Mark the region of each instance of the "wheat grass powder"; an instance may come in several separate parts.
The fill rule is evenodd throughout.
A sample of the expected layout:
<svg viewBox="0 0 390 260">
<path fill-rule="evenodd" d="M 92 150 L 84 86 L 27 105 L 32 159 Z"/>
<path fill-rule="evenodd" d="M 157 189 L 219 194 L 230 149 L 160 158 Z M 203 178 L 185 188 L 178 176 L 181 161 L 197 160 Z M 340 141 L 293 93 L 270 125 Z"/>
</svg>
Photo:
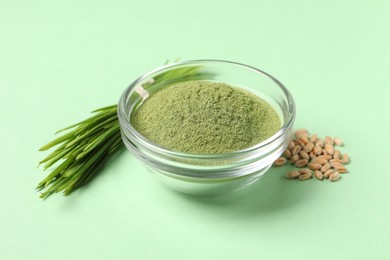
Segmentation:
<svg viewBox="0 0 390 260">
<path fill-rule="evenodd" d="M 188 81 L 167 86 L 152 94 L 136 109 L 131 118 L 132 125 L 142 135 L 154 143 L 171 150 L 190 153 L 203 154 L 217 154 L 231 152 L 251 147 L 267 139 L 277 132 L 281 126 L 280 118 L 272 106 L 256 95 L 242 89 L 231 86 L 227 84 L 207 81 Z"/>
</svg>

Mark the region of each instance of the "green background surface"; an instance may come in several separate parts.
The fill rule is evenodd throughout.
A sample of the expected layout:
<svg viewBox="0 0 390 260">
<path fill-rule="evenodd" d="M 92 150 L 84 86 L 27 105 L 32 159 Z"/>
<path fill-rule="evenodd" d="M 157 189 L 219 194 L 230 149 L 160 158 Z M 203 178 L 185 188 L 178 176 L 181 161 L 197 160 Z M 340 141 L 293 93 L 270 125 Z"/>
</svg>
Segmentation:
<svg viewBox="0 0 390 260">
<path fill-rule="evenodd" d="M 2 1 L 0 5 L 0 65 L 1 129 L 0 170 L 1 178 L 0 201 L 0 259 L 174 259 L 390 259 L 389 161 L 390 35 L 390 5 L 387 1 L 116 1 Z M 272 169 L 258 182 L 247 189 L 221 197 L 201 198 L 185 196 L 166 189 L 153 179 L 127 150 L 113 159 L 92 183 L 69 197 L 58 195 L 41 202 L 33 188 L 47 174 L 35 167 L 46 153 L 38 153 L 38 148 L 52 138 L 54 131 L 85 118 L 95 108 L 116 103 L 125 87 L 139 76 L 170 59 L 185 59 L 225 59 L 244 63 L 263 69 L 283 82 L 291 91 L 297 104 L 296 128 L 304 127 L 315 133 L 342 137 L 346 144 L 342 151 L 351 155 L 350 173 L 336 183 L 312 181 L 302 182 L 285 180 L 283 169 Z"/>
</svg>

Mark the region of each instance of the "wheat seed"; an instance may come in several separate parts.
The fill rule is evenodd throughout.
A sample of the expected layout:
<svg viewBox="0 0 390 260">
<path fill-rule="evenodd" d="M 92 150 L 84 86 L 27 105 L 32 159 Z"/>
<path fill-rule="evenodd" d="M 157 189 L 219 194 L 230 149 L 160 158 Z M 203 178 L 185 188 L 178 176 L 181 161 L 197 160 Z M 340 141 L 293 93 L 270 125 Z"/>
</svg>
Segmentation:
<svg viewBox="0 0 390 260">
<path fill-rule="evenodd" d="M 329 161 L 325 158 L 323 157 L 315 157 L 317 158 L 313 158 L 311 162 L 316 163 L 323 165 Z"/>
<path fill-rule="evenodd" d="M 296 171 L 291 171 L 287 173 L 286 177 L 289 179 L 293 179 L 298 178 L 299 175 L 300 177 L 300 173 L 299 172 L 295 170 Z"/>
<path fill-rule="evenodd" d="M 294 132 L 294 133 L 296 137 L 297 137 L 301 135 L 308 135 L 308 131 L 305 129 L 299 129 Z"/>
<path fill-rule="evenodd" d="M 334 149 L 332 145 L 330 144 L 325 144 L 325 148 L 324 148 L 327 153 L 327 154 L 332 155 L 334 154 Z"/>
<path fill-rule="evenodd" d="M 323 178 L 323 173 L 321 171 L 315 170 L 314 172 L 314 176 L 319 180 L 323 180 L 324 176 Z"/>
<path fill-rule="evenodd" d="M 334 173 L 334 170 L 331 169 L 327 171 L 323 174 L 324 178 L 329 178 L 330 175 Z"/>
<path fill-rule="evenodd" d="M 304 146 L 303 150 L 307 152 L 308 153 L 313 149 L 314 145 L 313 143 L 308 143 Z"/>
<path fill-rule="evenodd" d="M 342 159 L 344 163 L 345 164 L 349 164 L 350 162 L 350 160 L 348 154 L 345 153 L 343 156 L 343 159 Z"/>
<path fill-rule="evenodd" d="M 343 144 L 343 142 L 340 138 L 336 137 L 334 139 L 334 144 L 340 146 L 344 145 Z"/>
<path fill-rule="evenodd" d="M 333 168 L 340 173 L 348 173 L 348 169 L 346 167 L 342 166 L 338 166 Z"/>
<path fill-rule="evenodd" d="M 310 141 L 310 142 L 315 143 L 318 139 L 318 138 L 317 134 L 313 134 L 312 136 L 311 134 Z"/>
<path fill-rule="evenodd" d="M 303 136 L 298 139 L 301 140 L 305 145 L 309 143 L 310 142 L 307 136 Z"/>
<path fill-rule="evenodd" d="M 325 139 L 325 144 L 328 144 L 333 146 L 334 143 L 333 142 L 332 138 L 330 136 L 326 136 Z"/>
<path fill-rule="evenodd" d="M 290 161 L 292 164 L 296 164 L 294 163 L 297 162 L 300 158 L 299 154 L 297 154 L 293 155 L 290 159 Z"/>
<path fill-rule="evenodd" d="M 312 172 L 310 171 L 311 172 L 307 172 L 300 174 L 302 175 L 299 175 L 298 179 L 304 181 L 302 180 L 307 180 L 311 178 L 312 178 Z"/>
<path fill-rule="evenodd" d="M 309 173 L 313 173 L 311 172 L 313 171 L 307 168 L 304 168 L 297 171 L 301 174 Z"/>
<path fill-rule="evenodd" d="M 279 157 L 276 161 L 275 159 L 274 166 L 281 166 L 285 164 L 286 164 L 287 160 L 287 159 L 283 157 Z"/>
<path fill-rule="evenodd" d="M 288 159 L 290 159 L 292 155 L 290 150 L 288 149 L 287 148 L 283 154 L 284 157 Z"/>
<path fill-rule="evenodd" d="M 295 162 L 295 166 L 299 168 L 304 167 L 308 164 L 308 160 L 306 159 L 301 159 Z"/>
<path fill-rule="evenodd" d="M 297 154 L 301 151 L 302 147 L 299 145 L 298 145 L 294 147 L 291 152 L 292 152 L 293 155 Z"/>
<path fill-rule="evenodd" d="M 334 151 L 333 158 L 336 159 L 340 159 L 341 158 L 341 154 L 339 150 L 335 149 Z"/>
<path fill-rule="evenodd" d="M 294 141 L 290 141 L 289 146 L 288 144 L 288 149 L 291 150 L 295 147 L 295 142 Z"/>
<path fill-rule="evenodd" d="M 301 140 L 303 139 L 297 139 L 296 141 L 296 145 L 303 147 L 305 146 L 305 143 Z"/>
<path fill-rule="evenodd" d="M 343 160 L 339 159 L 331 159 L 330 158 L 329 163 L 337 163 L 344 164 Z"/>
<path fill-rule="evenodd" d="M 321 155 L 322 151 L 322 148 L 320 146 L 316 145 L 315 145 L 313 149 L 313 152 L 317 155 Z"/>
<path fill-rule="evenodd" d="M 330 165 L 327 161 L 322 167 L 320 170 L 323 174 L 324 173 L 328 170 L 329 170 L 331 166 Z"/>
<path fill-rule="evenodd" d="M 329 180 L 333 182 L 337 181 L 341 178 L 340 177 L 339 171 L 338 173 L 337 171 L 333 173 L 329 176 Z"/>
<path fill-rule="evenodd" d="M 337 162 L 332 162 L 330 163 L 331 167 L 335 168 L 337 167 L 341 167 L 345 166 L 341 163 Z"/>
<path fill-rule="evenodd" d="M 322 165 L 318 163 L 314 163 L 312 162 L 308 164 L 308 168 L 312 170 L 317 170 L 321 169 Z"/>
<path fill-rule="evenodd" d="M 310 158 L 309 154 L 305 151 L 300 151 L 299 154 L 301 157 L 301 158 L 309 160 Z"/>
<path fill-rule="evenodd" d="M 325 143 L 324 142 L 322 139 L 318 139 L 315 143 L 315 145 L 320 147 L 322 149 L 323 148 Z"/>
</svg>

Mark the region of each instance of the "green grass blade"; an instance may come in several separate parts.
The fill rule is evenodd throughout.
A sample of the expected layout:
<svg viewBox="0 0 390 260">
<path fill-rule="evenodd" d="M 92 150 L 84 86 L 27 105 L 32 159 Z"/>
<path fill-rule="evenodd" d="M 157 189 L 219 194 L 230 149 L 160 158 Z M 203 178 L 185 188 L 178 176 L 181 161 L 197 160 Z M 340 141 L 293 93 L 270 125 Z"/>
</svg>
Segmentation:
<svg viewBox="0 0 390 260">
<path fill-rule="evenodd" d="M 63 135 L 57 138 L 43 146 L 38 150 L 41 151 L 45 151 L 49 149 L 58 144 L 70 139 L 75 136 L 73 132 L 69 132 L 69 133 Z"/>
</svg>

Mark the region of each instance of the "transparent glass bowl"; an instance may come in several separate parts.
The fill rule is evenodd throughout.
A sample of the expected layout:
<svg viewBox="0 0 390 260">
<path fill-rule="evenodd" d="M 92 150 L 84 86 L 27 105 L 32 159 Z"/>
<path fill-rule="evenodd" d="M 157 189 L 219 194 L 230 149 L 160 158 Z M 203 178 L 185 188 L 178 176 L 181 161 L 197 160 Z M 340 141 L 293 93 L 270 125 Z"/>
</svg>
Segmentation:
<svg viewBox="0 0 390 260">
<path fill-rule="evenodd" d="M 138 158 L 155 177 L 170 188 L 184 193 L 200 195 L 218 194 L 246 187 L 259 179 L 271 166 L 274 161 L 283 153 L 289 142 L 295 117 L 295 105 L 292 97 L 288 90 L 276 79 L 261 70 L 239 63 L 219 60 L 192 60 L 163 66 L 144 75 L 133 82 L 123 93 L 118 104 L 118 114 L 122 138 L 128 150 Z M 223 82 L 249 91 L 267 101 L 276 111 L 280 117 L 282 126 L 279 131 L 266 140 L 250 148 L 229 153 L 207 155 L 199 154 L 184 153 L 167 149 L 149 141 L 133 128 L 130 119 L 134 112 L 150 94 L 173 83 L 199 79 L 217 82 Z"/>
</svg>

